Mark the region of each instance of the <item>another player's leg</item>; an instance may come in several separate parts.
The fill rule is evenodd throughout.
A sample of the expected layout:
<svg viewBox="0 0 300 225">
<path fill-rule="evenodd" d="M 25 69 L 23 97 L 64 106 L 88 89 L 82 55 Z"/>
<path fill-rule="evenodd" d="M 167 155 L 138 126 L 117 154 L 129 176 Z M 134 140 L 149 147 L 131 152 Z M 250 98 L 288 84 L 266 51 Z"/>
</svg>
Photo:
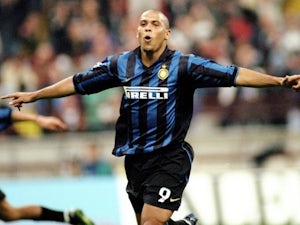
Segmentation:
<svg viewBox="0 0 300 225">
<path fill-rule="evenodd" d="M 94 222 L 90 219 L 79 209 L 77 209 L 69 211 L 58 211 L 44 207 L 40 207 L 41 211 L 41 213 L 36 217 L 30 219 L 33 219 L 37 221 L 52 221 L 63 222 L 68 223 L 74 225 L 94 225 Z M 22 207 L 25 208 L 27 207 Z"/>
<path fill-rule="evenodd" d="M 16 208 L 9 204 L 9 202 L 5 199 L 4 199 L 0 201 L 0 219 L 6 221 L 13 221 L 23 219 L 34 219 L 38 217 L 41 213 L 42 211 L 41 207 L 32 205 L 33 206 L 29 206 Z"/>
<path fill-rule="evenodd" d="M 79 209 L 75 209 L 77 210 L 70 211 L 67 213 L 67 217 L 65 217 L 70 219 L 67 222 L 66 220 L 64 221 L 74 225 L 94 225 L 95 223 L 83 213 L 83 211 Z"/>
<path fill-rule="evenodd" d="M 14 207 L 9 204 L 4 198 L 0 203 L 0 219 L 4 221 L 28 220 L 43 221 L 52 221 L 63 222 L 75 225 L 94 225 L 94 222 L 85 215 L 82 211 L 78 209 L 77 210 L 62 212 L 64 211 L 58 211 L 43 207 L 36 205 L 30 205 L 19 207 Z"/>
</svg>

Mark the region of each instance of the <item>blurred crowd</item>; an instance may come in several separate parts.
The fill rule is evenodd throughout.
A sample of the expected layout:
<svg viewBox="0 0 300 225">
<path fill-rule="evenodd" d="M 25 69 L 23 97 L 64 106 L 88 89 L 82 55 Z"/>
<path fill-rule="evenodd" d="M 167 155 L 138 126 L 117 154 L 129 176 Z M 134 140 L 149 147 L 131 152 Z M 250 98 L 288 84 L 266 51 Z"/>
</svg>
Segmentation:
<svg viewBox="0 0 300 225">
<path fill-rule="evenodd" d="M 81 154 L 71 154 L 67 155 L 61 165 L 60 172 L 61 176 L 76 176 L 74 177 L 83 176 L 110 176 L 115 174 L 117 166 L 110 160 L 104 156 L 104 151 L 105 151 L 104 147 L 99 144 L 95 142 L 88 142 L 82 150 Z"/>
<path fill-rule="evenodd" d="M 161 10 L 169 17 L 173 34 L 169 43 L 170 48 L 210 58 L 222 64 L 234 64 L 279 76 L 300 73 L 300 0 L 155 0 L 149 1 L 128 0 L 0 0 L 0 95 L 18 91 L 32 91 L 46 86 L 82 70 L 86 70 L 109 55 L 125 50 L 132 50 L 137 46 L 136 33 L 137 19 L 142 11 L 152 8 Z M 300 94 L 286 90 L 236 88 L 197 90 L 195 102 L 195 113 L 212 112 L 218 113 L 220 126 L 227 126 L 238 123 L 243 124 L 253 123 L 284 124 L 294 131 L 300 131 Z M 89 96 L 75 96 L 52 100 L 45 100 L 27 105 L 23 109 L 47 115 L 55 115 L 64 120 L 72 131 L 94 131 L 112 128 L 118 115 L 119 100 L 123 90 L 117 88 Z"/>
</svg>

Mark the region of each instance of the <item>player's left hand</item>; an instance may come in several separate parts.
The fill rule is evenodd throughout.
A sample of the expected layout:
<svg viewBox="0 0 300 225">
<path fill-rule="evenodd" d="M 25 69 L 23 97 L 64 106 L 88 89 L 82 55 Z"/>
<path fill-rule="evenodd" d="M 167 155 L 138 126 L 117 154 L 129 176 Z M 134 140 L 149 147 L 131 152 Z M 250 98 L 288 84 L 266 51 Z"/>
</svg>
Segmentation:
<svg viewBox="0 0 300 225">
<path fill-rule="evenodd" d="M 283 78 L 282 82 L 282 86 L 286 87 L 291 88 L 296 91 L 300 91 L 300 75 L 290 75 L 292 76 L 287 76 Z"/>
</svg>

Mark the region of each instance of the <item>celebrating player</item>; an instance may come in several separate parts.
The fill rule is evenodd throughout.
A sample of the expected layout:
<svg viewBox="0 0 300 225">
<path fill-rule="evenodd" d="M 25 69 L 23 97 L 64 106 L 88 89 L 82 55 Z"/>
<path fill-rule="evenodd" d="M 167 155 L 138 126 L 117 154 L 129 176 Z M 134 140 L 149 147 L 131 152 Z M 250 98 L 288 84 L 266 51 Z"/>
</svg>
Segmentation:
<svg viewBox="0 0 300 225">
<path fill-rule="evenodd" d="M 174 211 L 178 209 L 181 203 L 183 192 L 188 182 L 193 158 L 193 149 L 185 140 L 192 116 L 193 106 L 193 95 L 196 88 L 242 86 L 259 88 L 264 87 L 285 87 L 300 91 L 300 75 L 281 77 L 274 76 L 235 66 L 223 66 L 211 60 L 190 54 L 186 56 L 179 51 L 168 49 L 167 42 L 171 34 L 167 17 L 159 11 L 153 10 L 147 10 L 140 17 L 137 32 L 139 46 L 134 50 L 110 56 L 90 69 L 76 74 L 45 88 L 32 92 L 19 92 L 2 96 L 3 99 L 11 98 L 10 105 L 17 107 L 21 107 L 23 103 L 33 102 L 40 99 L 62 97 L 77 94 L 93 94 L 109 88 L 120 86 L 124 88 L 124 94 L 122 100 L 119 119 L 117 120 L 115 146 L 112 153 L 117 156 L 125 156 L 125 166 L 128 183 L 126 189 L 130 200 L 135 211 L 137 220 L 139 225 L 187 224 L 192 225 L 196 224 L 197 220 L 193 214 L 180 221 L 174 221 L 170 219 Z"/>
</svg>

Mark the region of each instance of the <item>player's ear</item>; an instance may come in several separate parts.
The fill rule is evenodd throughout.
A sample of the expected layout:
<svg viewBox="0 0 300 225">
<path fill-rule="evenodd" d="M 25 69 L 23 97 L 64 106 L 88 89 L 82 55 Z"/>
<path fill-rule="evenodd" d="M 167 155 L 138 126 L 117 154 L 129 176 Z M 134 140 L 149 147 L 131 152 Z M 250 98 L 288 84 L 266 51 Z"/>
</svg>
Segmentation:
<svg viewBox="0 0 300 225">
<path fill-rule="evenodd" d="M 165 36 L 165 40 L 168 40 L 170 38 L 171 34 L 171 30 L 170 29 L 166 29 Z"/>
</svg>

